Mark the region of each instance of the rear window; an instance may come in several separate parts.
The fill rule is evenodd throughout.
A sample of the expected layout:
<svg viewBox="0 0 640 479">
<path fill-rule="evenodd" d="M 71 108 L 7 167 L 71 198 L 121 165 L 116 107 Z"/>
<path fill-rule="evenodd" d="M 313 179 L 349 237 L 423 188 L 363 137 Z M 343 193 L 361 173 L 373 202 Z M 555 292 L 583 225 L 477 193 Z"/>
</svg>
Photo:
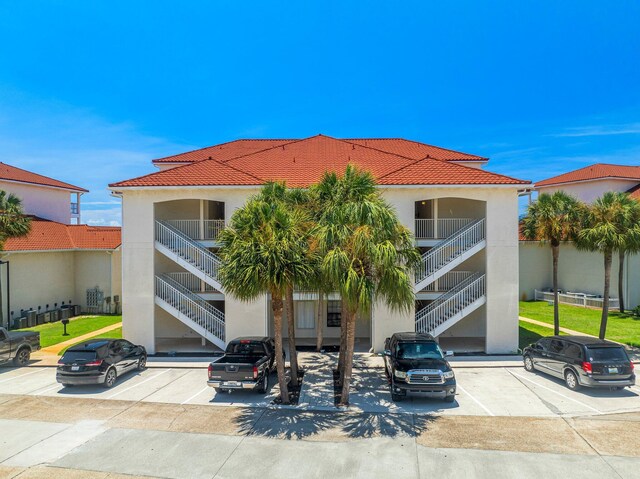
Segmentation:
<svg viewBox="0 0 640 479">
<path fill-rule="evenodd" d="M 229 354 L 254 355 L 259 355 L 261 356 L 265 354 L 265 352 L 263 344 L 258 342 L 250 342 L 246 343 L 242 342 L 238 342 L 229 344 L 226 351 Z"/>
<path fill-rule="evenodd" d="M 90 361 L 96 359 L 96 351 L 68 351 L 64 353 L 62 360 L 66 362 L 83 361 Z"/>
<path fill-rule="evenodd" d="M 601 348 L 595 347 L 588 347 L 587 350 L 587 355 L 590 361 L 630 361 L 626 353 L 622 347 L 618 348 L 612 347 Z"/>
</svg>

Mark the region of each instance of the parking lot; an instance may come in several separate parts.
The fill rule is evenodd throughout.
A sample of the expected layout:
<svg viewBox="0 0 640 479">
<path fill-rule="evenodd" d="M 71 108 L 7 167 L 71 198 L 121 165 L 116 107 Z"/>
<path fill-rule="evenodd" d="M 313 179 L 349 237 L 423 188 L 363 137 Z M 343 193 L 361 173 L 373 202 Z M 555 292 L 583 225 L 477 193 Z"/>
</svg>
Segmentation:
<svg viewBox="0 0 640 479">
<path fill-rule="evenodd" d="M 583 389 L 576 392 L 568 390 L 561 381 L 538 373 L 528 373 L 521 367 L 454 367 L 458 384 L 457 400 L 451 404 L 428 398 L 409 398 L 399 403 L 392 402 L 382 369 L 375 364 L 354 370 L 353 391 L 351 395 L 351 409 L 364 412 L 484 416 L 521 416 L 544 417 L 594 415 L 640 411 L 640 386 L 620 391 Z M 135 402 L 227 406 L 267 407 L 278 393 L 277 386 L 273 386 L 266 396 L 249 391 L 237 391 L 218 394 L 206 384 L 206 368 L 163 367 L 161 362 L 144 371 L 125 374 L 111 390 L 97 386 L 88 386 L 64 388 L 55 381 L 55 367 L 0 368 L 0 394 L 7 394 L 131 401 Z M 329 368 L 314 369 L 313 362 L 306 358 L 307 369 L 299 409 L 333 410 L 333 391 Z M 271 384 L 278 383 L 273 376 Z"/>
</svg>

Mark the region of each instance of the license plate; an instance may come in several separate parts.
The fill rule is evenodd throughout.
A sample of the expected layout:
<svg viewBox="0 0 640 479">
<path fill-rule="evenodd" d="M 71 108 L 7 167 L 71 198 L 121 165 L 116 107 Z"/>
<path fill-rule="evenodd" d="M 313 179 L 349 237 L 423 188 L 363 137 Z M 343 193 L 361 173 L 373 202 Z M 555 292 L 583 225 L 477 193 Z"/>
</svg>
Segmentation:
<svg viewBox="0 0 640 479">
<path fill-rule="evenodd" d="M 72 366 L 71 369 L 71 371 L 79 371 L 79 366 Z"/>
<path fill-rule="evenodd" d="M 225 382 L 224 381 L 223 386 L 228 387 L 240 387 L 240 383 L 236 381 L 228 381 L 230 382 Z"/>
<path fill-rule="evenodd" d="M 611 374 L 617 374 L 619 371 L 617 367 L 615 368 L 608 368 L 608 373 Z"/>
</svg>

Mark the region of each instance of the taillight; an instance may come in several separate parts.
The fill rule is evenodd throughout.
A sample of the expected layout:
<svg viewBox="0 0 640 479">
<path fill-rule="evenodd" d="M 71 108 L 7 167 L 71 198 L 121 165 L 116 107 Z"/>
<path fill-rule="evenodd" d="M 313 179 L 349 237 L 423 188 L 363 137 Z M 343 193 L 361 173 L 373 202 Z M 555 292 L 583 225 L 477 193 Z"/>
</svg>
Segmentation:
<svg viewBox="0 0 640 479">
<path fill-rule="evenodd" d="M 104 360 L 96 360 L 94 361 L 88 362 L 83 365 L 85 366 L 98 366 L 102 365 L 103 361 Z"/>
<path fill-rule="evenodd" d="M 634 369 L 634 364 L 631 360 L 630 364 L 630 368 L 632 372 Z"/>
<path fill-rule="evenodd" d="M 591 373 L 593 372 L 592 368 L 592 364 L 589 362 L 582 362 L 582 369 L 583 369 L 585 373 Z"/>
<path fill-rule="evenodd" d="M 253 378 L 256 379 L 258 378 L 258 368 L 254 366 L 253 369 Z"/>
<path fill-rule="evenodd" d="M 210 364 L 209 363 L 208 370 L 208 374 L 209 378 L 211 377 L 213 370 L 213 366 Z"/>
</svg>

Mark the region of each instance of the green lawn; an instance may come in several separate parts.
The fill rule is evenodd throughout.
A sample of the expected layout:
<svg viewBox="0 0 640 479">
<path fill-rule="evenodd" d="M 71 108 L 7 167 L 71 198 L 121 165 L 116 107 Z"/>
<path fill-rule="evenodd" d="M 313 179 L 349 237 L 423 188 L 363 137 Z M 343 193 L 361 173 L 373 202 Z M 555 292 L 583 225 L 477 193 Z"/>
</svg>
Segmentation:
<svg viewBox="0 0 640 479">
<path fill-rule="evenodd" d="M 108 332 L 94 336 L 90 339 L 106 338 L 109 338 L 118 339 L 122 338 L 122 329 L 121 327 Z M 75 345 L 75 344 L 71 346 L 68 346 L 70 347 L 64 349 L 57 354 L 60 356 L 62 356 L 66 350 Z M 75 343 L 78 344 L 80 343 Z"/>
<path fill-rule="evenodd" d="M 560 326 L 591 335 L 597 336 L 599 333 L 601 314 L 600 310 L 560 304 L 559 310 L 560 316 Z M 610 312 L 607 327 L 606 339 L 640 347 L 640 317 L 614 312 Z M 553 306 L 544 301 L 531 301 L 529 302 L 520 302 L 520 315 L 532 319 L 553 325 Z"/>
<path fill-rule="evenodd" d="M 519 321 L 519 348 L 522 349 L 532 343 L 536 341 L 542 337 L 547 336 L 553 335 L 553 329 L 542 326 L 540 326 L 522 321 Z"/>
<path fill-rule="evenodd" d="M 61 322 L 47 323 L 31 328 L 23 329 L 19 331 L 33 331 L 40 332 L 40 337 L 41 347 L 47 347 L 103 328 L 122 321 L 122 315 L 110 315 L 106 316 L 85 317 L 71 318 L 70 322 L 67 327 L 68 336 L 63 336 L 63 326 Z"/>
</svg>

